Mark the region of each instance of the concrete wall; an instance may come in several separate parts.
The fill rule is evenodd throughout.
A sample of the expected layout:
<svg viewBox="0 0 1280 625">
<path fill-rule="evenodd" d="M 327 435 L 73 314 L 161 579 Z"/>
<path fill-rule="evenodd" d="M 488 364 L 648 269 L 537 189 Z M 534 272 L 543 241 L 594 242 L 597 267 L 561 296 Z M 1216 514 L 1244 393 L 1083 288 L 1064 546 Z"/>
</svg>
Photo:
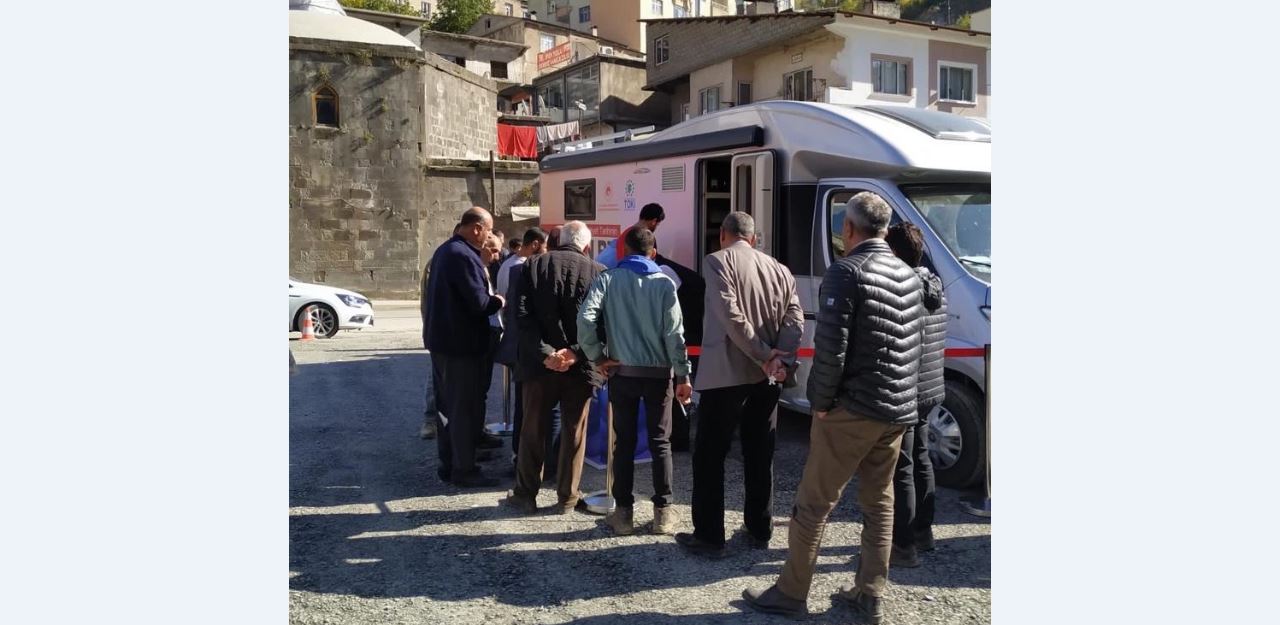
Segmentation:
<svg viewBox="0 0 1280 625">
<path fill-rule="evenodd" d="M 496 83 L 431 53 L 426 53 L 423 74 L 423 111 L 425 135 L 424 155 L 430 157 L 460 158 L 473 160 L 488 159 L 488 151 L 496 149 L 497 137 Z"/>
<path fill-rule="evenodd" d="M 644 68 L 601 60 L 600 64 L 601 96 L 601 118 L 611 121 L 615 130 L 654 124 L 661 128 L 670 124 L 670 97 L 665 93 L 642 90 L 647 73 Z"/>
<path fill-rule="evenodd" d="M 419 253 L 416 237 L 422 188 L 420 161 L 422 145 L 422 77 L 415 51 L 410 49 L 291 39 L 289 59 L 289 172 L 290 274 L 300 279 L 356 290 L 374 297 L 395 297 L 417 294 Z M 339 128 L 329 128 L 315 125 L 312 94 L 324 83 L 332 87 L 339 96 Z"/>
</svg>

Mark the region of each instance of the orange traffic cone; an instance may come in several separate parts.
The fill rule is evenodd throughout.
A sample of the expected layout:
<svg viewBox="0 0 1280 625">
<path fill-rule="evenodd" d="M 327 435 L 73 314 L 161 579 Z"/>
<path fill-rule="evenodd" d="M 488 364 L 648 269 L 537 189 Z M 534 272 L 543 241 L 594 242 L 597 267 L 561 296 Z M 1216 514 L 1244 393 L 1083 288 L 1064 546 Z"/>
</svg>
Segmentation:
<svg viewBox="0 0 1280 625">
<path fill-rule="evenodd" d="M 309 306 L 304 309 L 301 331 L 302 333 L 300 340 L 311 340 L 315 339 L 314 328 L 312 318 L 312 313 L 313 307 Z"/>
</svg>

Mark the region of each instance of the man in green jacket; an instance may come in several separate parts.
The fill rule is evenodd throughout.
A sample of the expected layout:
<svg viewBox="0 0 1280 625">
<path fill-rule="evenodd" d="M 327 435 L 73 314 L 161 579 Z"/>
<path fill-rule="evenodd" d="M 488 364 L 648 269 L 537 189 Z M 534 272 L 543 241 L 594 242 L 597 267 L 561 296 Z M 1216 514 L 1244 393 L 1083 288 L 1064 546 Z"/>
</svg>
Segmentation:
<svg viewBox="0 0 1280 625">
<path fill-rule="evenodd" d="M 609 378 L 609 401 L 614 413 L 615 444 L 613 458 L 614 482 L 611 491 L 617 507 L 605 520 L 616 534 L 626 535 L 634 532 L 633 509 L 634 457 L 638 434 L 639 406 L 643 398 L 654 482 L 654 508 L 653 533 L 674 535 L 677 521 L 671 506 L 672 487 L 671 410 L 673 373 L 676 379 L 675 396 L 683 404 L 689 401 L 693 390 L 689 382 L 691 369 L 683 336 L 683 322 L 674 284 L 648 256 L 655 246 L 654 234 L 646 228 L 636 227 L 627 231 L 624 241 L 628 254 L 616 267 L 599 275 L 581 305 L 577 321 L 579 342 L 585 356 Z"/>
</svg>

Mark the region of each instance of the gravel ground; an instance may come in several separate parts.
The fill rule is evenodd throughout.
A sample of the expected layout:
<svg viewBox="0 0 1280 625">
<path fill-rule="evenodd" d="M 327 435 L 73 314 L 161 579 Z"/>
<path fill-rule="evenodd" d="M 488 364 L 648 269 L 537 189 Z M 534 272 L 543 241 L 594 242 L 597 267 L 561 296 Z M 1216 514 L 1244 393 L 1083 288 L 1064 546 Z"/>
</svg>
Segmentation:
<svg viewBox="0 0 1280 625">
<path fill-rule="evenodd" d="M 290 382 L 290 622 L 302 624 L 375 623 L 528 624 L 778 623 L 787 619 L 750 612 L 739 597 L 743 587 L 771 585 L 785 560 L 787 514 L 801 474 L 807 446 L 808 418 L 783 413 L 776 456 L 775 533 L 768 550 L 755 551 L 731 542 L 731 556 L 716 562 L 687 557 L 671 538 L 646 534 L 614 538 L 593 515 L 514 517 L 496 505 L 511 481 L 491 490 L 460 490 L 437 480 L 435 442 L 418 439 L 429 358 L 422 349 L 416 304 L 378 303 L 378 329 L 341 333 L 333 339 L 290 343 L 300 371 Z M 935 552 L 925 555 L 921 569 L 892 569 L 886 609 L 889 623 L 990 623 L 990 524 L 959 511 L 960 492 L 940 488 Z M 853 623 L 848 608 L 832 607 L 829 595 L 852 580 L 851 558 L 857 553 L 861 526 L 852 484 L 827 527 L 809 605 L 812 623 Z M 741 524 L 741 462 L 736 447 L 726 464 L 726 525 L 731 531 Z M 675 454 L 675 504 L 684 531 L 690 527 L 691 454 Z M 652 520 L 650 472 L 643 466 L 637 468 L 637 527 Z M 603 489 L 604 472 L 586 468 L 583 491 Z M 495 384 L 489 403 L 491 419 L 500 418 L 500 384 Z M 510 463 L 500 460 L 483 465 L 489 474 L 501 474 Z M 539 505 L 554 504 L 554 491 L 544 487 Z"/>
</svg>

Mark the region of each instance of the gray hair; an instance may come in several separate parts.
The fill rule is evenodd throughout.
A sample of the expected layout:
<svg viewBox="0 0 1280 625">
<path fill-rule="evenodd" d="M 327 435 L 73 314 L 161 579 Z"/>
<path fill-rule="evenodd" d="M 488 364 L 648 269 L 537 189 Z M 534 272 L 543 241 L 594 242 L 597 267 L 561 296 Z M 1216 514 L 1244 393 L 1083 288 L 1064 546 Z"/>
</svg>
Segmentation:
<svg viewBox="0 0 1280 625">
<path fill-rule="evenodd" d="M 587 225 L 581 221 L 568 221 L 563 227 L 559 240 L 561 245 L 570 244 L 575 249 L 581 250 L 591 244 L 592 235 Z"/>
<path fill-rule="evenodd" d="M 892 215 L 892 210 L 888 203 L 876 193 L 866 191 L 855 194 L 846 204 L 845 220 L 858 232 L 868 237 L 882 238 L 887 235 L 887 231 Z"/>
<path fill-rule="evenodd" d="M 731 235 L 741 238 L 748 238 L 756 234 L 754 218 L 749 214 L 739 211 L 735 211 L 728 214 L 723 220 L 720 227 L 721 230 Z"/>
</svg>

